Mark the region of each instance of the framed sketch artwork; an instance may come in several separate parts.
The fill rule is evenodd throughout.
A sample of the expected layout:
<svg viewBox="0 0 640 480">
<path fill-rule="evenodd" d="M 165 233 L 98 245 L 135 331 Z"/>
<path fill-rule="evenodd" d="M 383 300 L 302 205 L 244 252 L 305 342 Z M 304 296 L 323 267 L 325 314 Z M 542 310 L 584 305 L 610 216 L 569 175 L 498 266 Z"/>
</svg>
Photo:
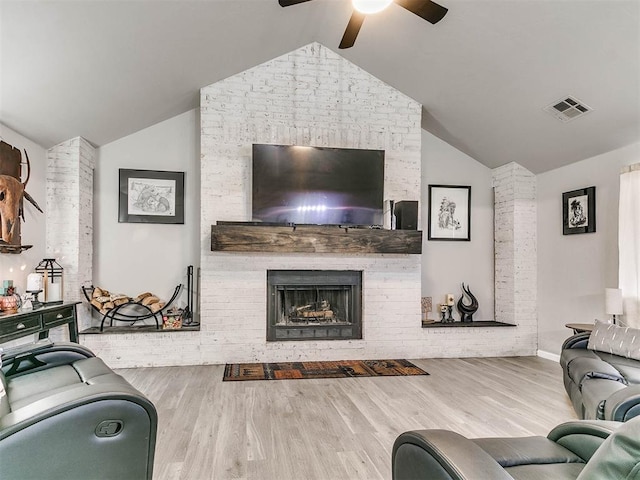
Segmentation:
<svg viewBox="0 0 640 480">
<path fill-rule="evenodd" d="M 147 223 L 184 224 L 184 172 L 137 170 L 119 169 L 119 223 Z"/>
<path fill-rule="evenodd" d="M 595 185 L 587 188 L 572 191 L 563 193 L 562 199 L 563 203 L 563 235 L 587 233 L 591 233 L 596 231 L 596 209 L 595 204 L 596 200 L 595 191 Z"/>
<path fill-rule="evenodd" d="M 471 199 L 471 186 L 446 185 L 428 185 L 429 202 L 428 225 L 428 240 L 465 241 L 470 241 Z"/>
</svg>

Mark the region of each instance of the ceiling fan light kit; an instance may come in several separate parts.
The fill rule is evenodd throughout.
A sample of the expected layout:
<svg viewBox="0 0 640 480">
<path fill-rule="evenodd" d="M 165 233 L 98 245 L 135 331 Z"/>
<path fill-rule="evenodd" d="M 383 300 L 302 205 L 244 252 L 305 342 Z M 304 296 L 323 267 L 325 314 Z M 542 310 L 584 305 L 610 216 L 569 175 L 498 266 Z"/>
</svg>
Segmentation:
<svg viewBox="0 0 640 480">
<path fill-rule="evenodd" d="M 363 14 L 372 14 L 380 12 L 388 7 L 394 0 L 352 0 L 353 8 Z"/>
<path fill-rule="evenodd" d="M 357 36 L 367 14 L 377 13 L 383 10 L 393 3 L 395 3 L 432 24 L 438 23 L 447 13 L 448 9 L 430 0 L 394 0 L 362 0 L 352 0 L 354 10 L 345 31 L 339 46 L 340 49 L 351 48 L 354 44 Z M 282 7 L 286 7 L 307 2 L 312 0 L 277 0 Z"/>
</svg>

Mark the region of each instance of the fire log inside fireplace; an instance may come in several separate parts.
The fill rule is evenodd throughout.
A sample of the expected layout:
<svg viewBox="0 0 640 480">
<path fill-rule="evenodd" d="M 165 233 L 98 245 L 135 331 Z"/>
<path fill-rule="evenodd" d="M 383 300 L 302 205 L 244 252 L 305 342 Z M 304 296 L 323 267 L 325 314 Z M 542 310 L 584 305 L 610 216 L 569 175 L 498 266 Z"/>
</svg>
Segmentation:
<svg viewBox="0 0 640 480">
<path fill-rule="evenodd" d="M 289 319 L 293 322 L 307 322 L 311 321 L 320 322 L 320 321 L 327 322 L 333 322 L 337 318 L 328 301 L 323 299 L 319 301 L 310 303 L 302 306 L 294 306 L 289 309 Z"/>
</svg>

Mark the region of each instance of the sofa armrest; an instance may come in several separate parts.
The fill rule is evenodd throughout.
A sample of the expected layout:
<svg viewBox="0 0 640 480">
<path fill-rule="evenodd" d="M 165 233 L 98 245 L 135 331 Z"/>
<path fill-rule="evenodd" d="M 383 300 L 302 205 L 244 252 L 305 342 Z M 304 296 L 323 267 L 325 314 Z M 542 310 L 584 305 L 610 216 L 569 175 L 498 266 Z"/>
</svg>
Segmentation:
<svg viewBox="0 0 640 480">
<path fill-rule="evenodd" d="M 640 415 L 640 385 L 631 385 L 615 392 L 605 399 L 604 406 L 604 418 L 610 420 L 624 422 L 636 416 Z"/>
<path fill-rule="evenodd" d="M 64 342 L 50 343 L 52 342 L 44 342 L 27 346 L 23 346 L 4 352 L 2 356 L 2 371 L 6 377 L 17 376 L 72 363 L 78 360 L 95 356 L 89 349 L 76 343 Z"/>
<path fill-rule="evenodd" d="M 562 350 L 570 348 L 579 348 L 586 349 L 590 336 L 590 332 L 585 332 L 573 335 L 565 340 L 562 346 Z"/>
<path fill-rule="evenodd" d="M 53 394 L 9 413 L 0 418 L 0 458 L 10 458 L 11 462 L 0 462 L 0 478 L 92 478 L 96 479 L 131 478 L 151 480 L 152 476 L 157 424 L 157 413 L 152 403 L 130 385 L 106 382 L 94 384 L 81 384 L 66 391 Z M 70 455 L 74 456 L 72 464 L 66 461 Z"/>
<path fill-rule="evenodd" d="M 392 474 L 394 480 L 416 479 L 423 478 L 433 480 L 457 480 L 487 478 L 494 480 L 513 479 L 493 458 L 472 441 L 454 432 L 443 430 L 421 430 L 406 432 L 400 435 L 394 443 L 392 457 Z"/>
<path fill-rule="evenodd" d="M 577 420 L 564 423 L 557 426 L 548 434 L 547 438 L 566 448 L 587 462 L 604 441 L 622 425 L 622 422 L 598 420 Z"/>
<path fill-rule="evenodd" d="M 24 407 L 18 409 L 0 418 L 0 440 L 10 435 L 15 431 L 20 430 L 41 421 L 45 418 L 60 414 L 82 405 L 104 400 L 122 400 L 140 405 L 155 422 L 157 418 L 155 406 L 134 387 L 121 384 L 108 383 L 96 384 L 79 383 L 76 387 L 36 401 Z"/>
</svg>

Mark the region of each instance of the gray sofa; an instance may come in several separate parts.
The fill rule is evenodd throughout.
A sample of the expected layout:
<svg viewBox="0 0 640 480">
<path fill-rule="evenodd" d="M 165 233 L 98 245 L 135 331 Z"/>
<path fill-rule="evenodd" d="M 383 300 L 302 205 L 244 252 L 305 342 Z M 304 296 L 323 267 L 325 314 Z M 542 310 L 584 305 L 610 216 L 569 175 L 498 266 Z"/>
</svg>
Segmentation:
<svg viewBox="0 0 640 480">
<path fill-rule="evenodd" d="M 467 479 L 570 480 L 638 479 L 640 475 L 638 468 L 640 461 L 640 417 L 625 423 L 617 422 L 580 420 L 564 423 L 554 428 L 546 437 L 538 436 L 515 438 L 490 438 L 470 439 L 449 430 L 422 430 L 405 432 L 396 439 L 392 453 L 392 474 L 394 480 L 463 480 Z"/>
<path fill-rule="evenodd" d="M 588 348 L 591 333 L 581 333 L 568 338 L 563 344 L 560 361 L 563 371 L 564 386 L 578 416 L 583 419 L 594 419 L 626 421 L 640 414 L 640 360 Z"/>
<path fill-rule="evenodd" d="M 157 423 L 157 415 L 154 405 L 122 377 L 116 374 L 89 350 L 77 344 L 65 343 L 44 343 L 3 353 L 0 381 L 0 476 L 3 480 L 16 479 L 120 479 L 152 479 Z"/>
</svg>

